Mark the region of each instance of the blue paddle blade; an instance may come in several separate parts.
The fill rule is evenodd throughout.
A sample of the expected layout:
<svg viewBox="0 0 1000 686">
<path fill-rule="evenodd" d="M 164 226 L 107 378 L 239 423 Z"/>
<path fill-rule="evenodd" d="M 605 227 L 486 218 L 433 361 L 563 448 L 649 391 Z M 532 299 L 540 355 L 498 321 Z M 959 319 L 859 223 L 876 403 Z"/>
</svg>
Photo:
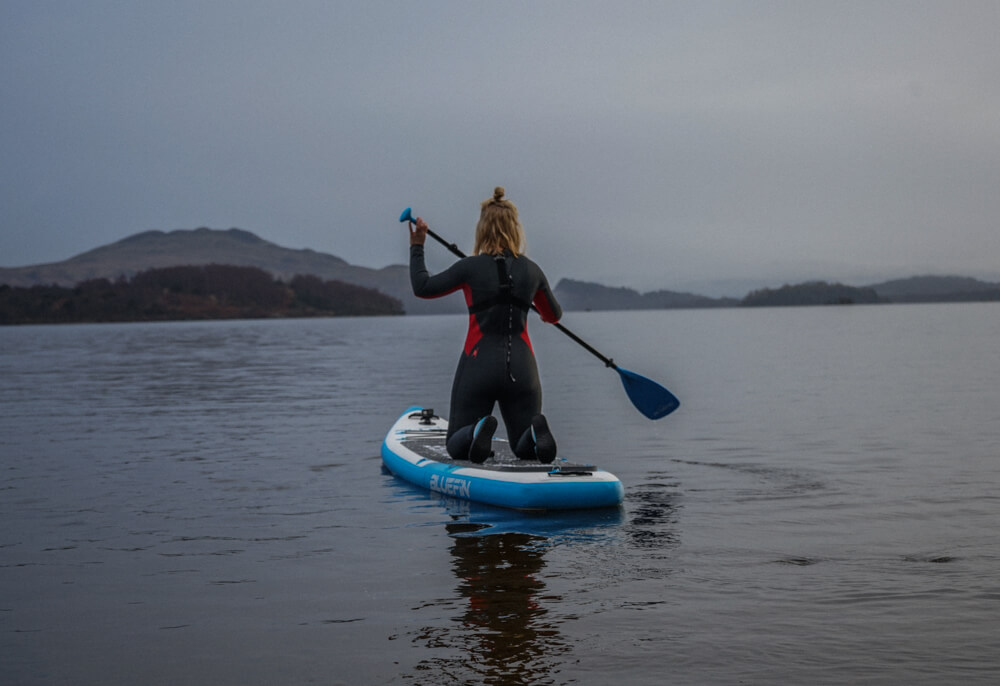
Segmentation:
<svg viewBox="0 0 1000 686">
<path fill-rule="evenodd" d="M 414 222 L 412 215 L 412 209 L 408 206 L 401 214 L 399 220 L 401 222 Z"/>
<path fill-rule="evenodd" d="M 616 370 L 619 374 L 626 392 L 633 405 L 644 415 L 653 420 L 661 418 L 671 413 L 679 407 L 680 402 L 672 393 L 662 386 L 652 380 L 617 366 Z"/>
</svg>

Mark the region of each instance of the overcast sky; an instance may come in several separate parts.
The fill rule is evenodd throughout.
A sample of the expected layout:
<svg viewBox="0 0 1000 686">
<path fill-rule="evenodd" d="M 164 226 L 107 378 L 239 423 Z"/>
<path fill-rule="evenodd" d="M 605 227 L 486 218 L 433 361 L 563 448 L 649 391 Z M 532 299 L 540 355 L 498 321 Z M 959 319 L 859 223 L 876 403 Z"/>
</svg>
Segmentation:
<svg viewBox="0 0 1000 686">
<path fill-rule="evenodd" d="M 201 227 L 246 229 L 280 245 L 333 253 L 355 264 L 376 267 L 406 262 L 406 235 L 396 218 L 409 205 L 445 237 L 468 249 L 480 202 L 501 184 L 520 209 L 532 255 L 554 282 L 567 276 L 646 290 L 661 288 L 742 295 L 751 280 L 774 284 L 813 278 L 859 283 L 924 272 L 1000 278 L 1000 1 L 722 2 L 407 2 L 2 0 L 0 18 L 0 267 L 57 261 L 141 231 Z M 443 249 L 429 260 L 432 269 L 449 263 Z"/>
</svg>

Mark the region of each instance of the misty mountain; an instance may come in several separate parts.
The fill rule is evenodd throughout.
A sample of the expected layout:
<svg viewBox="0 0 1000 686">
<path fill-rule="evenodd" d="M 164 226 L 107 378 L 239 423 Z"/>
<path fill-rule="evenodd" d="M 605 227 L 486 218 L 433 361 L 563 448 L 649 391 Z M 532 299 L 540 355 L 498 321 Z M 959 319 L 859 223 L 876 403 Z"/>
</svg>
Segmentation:
<svg viewBox="0 0 1000 686">
<path fill-rule="evenodd" d="M 766 288 L 753 291 L 740 301 L 741 306 L 761 307 L 821 305 L 895 303 L 1000 301 L 1000 284 L 985 282 L 966 277 L 944 276 L 919 276 L 903 279 L 898 279 L 864 287 L 856 287 L 818 281 L 791 285 L 787 284 L 777 289 Z"/>
<path fill-rule="evenodd" d="M 700 295 L 662 290 L 644 293 L 629 288 L 604 286 L 599 284 L 563 278 L 554 289 L 554 294 L 564 310 L 632 310 L 724 307 L 738 305 L 738 300 L 728 298 L 712 298 Z"/>
<path fill-rule="evenodd" d="M 934 302 L 988 300 L 1000 300 L 1000 283 L 985 282 L 973 278 L 957 276 L 917 276 L 908 278 L 892 280 L 871 285 L 882 299 L 892 302 Z"/>
<path fill-rule="evenodd" d="M 53 285 L 70 286 L 88 280 L 102 278 L 115 280 L 121 277 L 129 278 L 140 272 L 156 268 L 217 264 L 224 265 L 257 267 L 288 283 L 297 275 L 313 275 L 325 280 L 335 280 L 375 289 L 402 302 L 406 312 L 412 314 L 449 313 L 466 311 L 461 298 L 419 299 L 411 294 L 408 266 L 396 265 L 375 269 L 351 265 L 339 257 L 306 249 L 284 248 L 241 229 L 218 230 L 199 228 L 193 230 L 147 231 L 89 251 L 61 262 L 14 268 L 0 268 L 0 282 L 13 286 Z"/>
</svg>

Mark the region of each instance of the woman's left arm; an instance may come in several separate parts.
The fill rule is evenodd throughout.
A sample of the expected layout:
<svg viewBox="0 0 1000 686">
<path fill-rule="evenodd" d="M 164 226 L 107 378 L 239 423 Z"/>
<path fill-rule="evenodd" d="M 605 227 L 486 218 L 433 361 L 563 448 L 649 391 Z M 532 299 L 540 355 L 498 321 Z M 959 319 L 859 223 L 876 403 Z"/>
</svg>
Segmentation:
<svg viewBox="0 0 1000 686">
<path fill-rule="evenodd" d="M 550 323 L 556 323 L 561 319 L 562 313 L 562 309 L 555 297 L 547 281 L 546 277 L 542 274 L 541 279 L 541 283 L 533 299 L 533 304 L 537 309 L 543 321 Z"/>
</svg>

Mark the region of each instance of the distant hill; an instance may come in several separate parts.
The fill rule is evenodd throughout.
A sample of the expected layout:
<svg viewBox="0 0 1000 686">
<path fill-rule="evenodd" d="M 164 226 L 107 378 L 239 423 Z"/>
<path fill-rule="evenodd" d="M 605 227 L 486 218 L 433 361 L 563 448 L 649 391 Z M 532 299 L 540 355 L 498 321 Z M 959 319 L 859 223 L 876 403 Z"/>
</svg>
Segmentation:
<svg viewBox="0 0 1000 686">
<path fill-rule="evenodd" d="M 569 279 L 561 279 L 554 289 L 554 294 L 564 310 L 570 311 L 577 310 L 634 310 L 723 307 L 736 305 L 739 301 L 729 298 L 712 298 L 705 296 L 664 290 L 642 293 L 629 288 L 604 286 L 599 284 Z"/>
<path fill-rule="evenodd" d="M 0 268 L 0 283 L 12 286 L 52 285 L 71 286 L 89 279 L 129 277 L 149 269 L 179 266 L 218 264 L 257 267 L 286 282 L 298 275 L 313 275 L 325 280 L 335 280 L 375 289 L 402 302 L 406 312 L 413 314 L 461 312 L 466 310 L 460 298 L 423 300 L 411 295 L 408 266 L 398 265 L 375 269 L 351 265 L 339 257 L 306 249 L 299 250 L 282 247 L 241 229 L 218 230 L 199 228 L 194 230 L 154 231 L 143 232 L 81 254 L 61 262 L 13 268 Z"/>
<path fill-rule="evenodd" d="M 991 301 L 1000 300 L 1000 283 L 985 282 L 973 278 L 957 276 L 917 276 L 908 278 L 888 281 L 869 286 L 876 291 L 881 299 L 891 302 L 937 302 L 960 301 Z"/>
<path fill-rule="evenodd" d="M 981 281 L 972 278 L 953 276 L 919 276 L 888 281 L 865 287 L 852 287 L 837 283 L 811 282 L 783 286 L 777 289 L 762 289 L 751 292 L 739 303 L 743 306 L 780 306 L 850 304 L 958 302 L 989 301 L 1000 301 L 1000 284 Z"/>
</svg>

